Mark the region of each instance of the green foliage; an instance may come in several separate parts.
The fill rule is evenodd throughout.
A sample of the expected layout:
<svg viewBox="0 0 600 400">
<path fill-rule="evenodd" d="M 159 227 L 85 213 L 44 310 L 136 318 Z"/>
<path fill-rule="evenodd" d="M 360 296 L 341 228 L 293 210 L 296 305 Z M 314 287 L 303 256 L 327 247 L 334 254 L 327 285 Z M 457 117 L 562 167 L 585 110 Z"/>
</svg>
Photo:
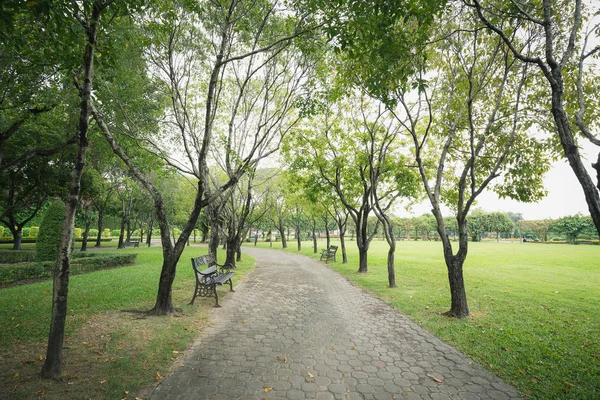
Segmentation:
<svg viewBox="0 0 600 400">
<path fill-rule="evenodd" d="M 62 231 L 65 211 L 65 205 L 61 200 L 57 199 L 50 205 L 40 225 L 39 233 L 37 239 L 35 253 L 36 261 L 50 261 L 56 259 Z"/>
<path fill-rule="evenodd" d="M 110 236 L 119 237 L 120 235 L 120 230 L 114 230 L 110 231 Z"/>
<path fill-rule="evenodd" d="M 102 238 L 103 238 L 107 239 L 112 237 L 112 233 L 110 229 L 107 228 L 103 230 L 102 234 Z"/>
<path fill-rule="evenodd" d="M 586 231 L 594 228 L 593 222 L 590 216 L 582 216 L 581 214 L 577 214 L 572 216 L 567 216 L 559 219 L 554 222 L 551 227 L 552 231 L 560 233 L 565 235 L 570 243 L 574 243 L 580 234 Z"/>
<path fill-rule="evenodd" d="M 12 250 L 8 251 L 0 251 L 0 264 L 9 264 L 34 261 L 35 259 L 35 253 L 31 251 L 21 250 L 19 251 Z"/>
<path fill-rule="evenodd" d="M 74 228 L 74 235 L 76 239 L 82 237 L 82 232 L 83 232 L 82 228 Z"/>
<path fill-rule="evenodd" d="M 331 1 L 314 0 L 309 2 L 322 13 L 326 31 L 342 57 L 343 63 L 343 73 L 350 82 L 357 83 L 375 97 L 387 103 L 394 102 L 393 92 L 400 88 L 406 88 L 409 76 L 422 69 L 426 61 L 426 53 L 420 51 L 425 41 L 429 38 L 431 25 L 445 4 L 444 0 L 411 1 L 401 0 L 371 0 L 365 1 L 335 0 Z"/>
</svg>

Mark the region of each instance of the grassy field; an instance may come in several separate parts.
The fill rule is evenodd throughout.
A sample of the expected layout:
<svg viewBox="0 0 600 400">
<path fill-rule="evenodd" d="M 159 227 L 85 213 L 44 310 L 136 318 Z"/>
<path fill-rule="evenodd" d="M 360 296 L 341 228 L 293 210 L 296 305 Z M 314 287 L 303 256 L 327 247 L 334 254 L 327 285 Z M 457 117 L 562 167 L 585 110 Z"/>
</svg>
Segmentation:
<svg viewBox="0 0 600 400">
<path fill-rule="evenodd" d="M 553 245 L 530 243 L 469 243 L 469 253 L 464 270 L 471 317 L 463 320 L 450 319 L 440 315 L 449 309 L 449 290 L 440 242 L 403 241 L 398 243 L 396 258 L 397 289 L 388 289 L 386 267 L 387 245 L 380 241 L 374 241 L 369 252 L 369 274 L 358 274 L 358 254 L 354 246 L 350 244 L 348 264 L 342 264 L 339 252 L 337 263 L 329 263 L 334 269 L 375 294 L 448 343 L 452 344 L 519 389 L 525 397 L 535 399 L 600 399 L 600 246 Z M 312 243 L 303 242 L 303 254 L 319 258 L 312 252 Z M 290 242 L 288 251 L 296 252 L 296 242 Z M 281 248 L 281 243 L 275 243 L 272 248 Z M 324 242 L 319 242 L 319 249 L 326 247 Z"/>
<path fill-rule="evenodd" d="M 19 399 L 43 398 L 50 399 L 135 399 L 140 389 L 151 385 L 165 375 L 195 338 L 210 321 L 210 314 L 214 309 L 214 299 L 198 298 L 193 306 L 187 305 L 192 296 L 195 283 L 189 258 L 207 253 L 207 247 L 192 246 L 187 248 L 182 256 L 173 288 L 173 304 L 182 310 L 180 315 L 171 317 L 150 317 L 143 314 L 120 311 L 125 309 L 148 310 L 154 305 L 162 259 L 161 248 L 157 246 L 150 248 L 102 249 L 107 252 L 138 252 L 136 265 L 101 271 L 72 277 L 69 288 L 69 313 L 67 320 L 63 372 L 64 382 L 41 381 L 39 374 L 44 357 L 50 317 L 52 281 L 46 281 L 0 289 L 0 394 L 0 398 Z M 246 255 L 244 261 L 238 265 L 234 285 L 253 267 L 255 261 Z M 223 287 L 219 289 L 220 295 L 227 296 L 228 288 Z"/>
</svg>

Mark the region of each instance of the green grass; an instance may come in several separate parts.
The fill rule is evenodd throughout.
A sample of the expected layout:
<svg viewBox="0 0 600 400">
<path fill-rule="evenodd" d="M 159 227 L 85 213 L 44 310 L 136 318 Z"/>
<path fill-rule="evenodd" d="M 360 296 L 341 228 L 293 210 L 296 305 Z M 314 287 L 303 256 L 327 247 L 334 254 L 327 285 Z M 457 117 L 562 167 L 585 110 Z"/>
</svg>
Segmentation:
<svg viewBox="0 0 600 400">
<path fill-rule="evenodd" d="M 338 263 L 329 263 L 333 268 L 403 312 L 413 320 L 439 337 L 472 357 L 487 368 L 518 388 L 525 397 L 535 399 L 600 399 L 600 246 L 553 245 L 529 243 L 470 243 L 468 257 L 464 267 L 465 281 L 471 317 L 463 320 L 451 319 L 440 315 L 449 309 L 449 290 L 440 242 L 399 241 L 396 256 L 397 289 L 388 289 L 386 263 L 387 245 L 380 241 L 374 241 L 369 252 L 369 274 L 358 274 L 358 254 L 355 247 L 349 242 L 349 264 L 340 264 L 341 256 L 338 250 Z M 303 242 L 303 254 L 319 258 L 312 251 L 312 243 Z M 288 250 L 296 252 L 296 242 L 290 242 Z M 325 242 L 319 242 L 319 249 L 325 248 Z M 281 243 L 275 243 L 273 248 L 281 248 Z M 270 246 L 262 242 L 261 247 Z"/>
<path fill-rule="evenodd" d="M 103 398 L 108 399 L 135 398 L 137 390 L 150 385 L 159 377 L 166 374 L 181 354 L 209 321 L 208 316 L 213 309 L 214 299 L 197 298 L 194 306 L 187 305 L 193 295 L 194 277 L 189 258 L 207 253 L 207 247 L 187 247 L 178 265 L 176 278 L 173 287 L 173 304 L 181 310 L 181 315 L 170 317 L 152 317 L 119 311 L 126 309 L 148 310 L 154 305 L 162 262 L 161 248 L 156 246 L 151 248 L 116 250 L 102 250 L 102 254 L 138 252 L 136 265 L 90 273 L 71 277 L 69 288 L 69 311 L 66 328 L 63 382 L 42 381 L 38 377 L 45 349 L 50 321 L 52 280 L 0 289 L 0 359 L 5 358 L 4 369 L 0 374 L 0 396 L 7 396 L 15 399 L 40 397 L 43 393 L 45 398 Z M 244 255 L 244 261 L 238 264 L 234 281 L 234 285 L 250 271 L 255 262 L 250 256 Z M 219 287 L 220 297 L 228 295 L 228 287 Z"/>
</svg>

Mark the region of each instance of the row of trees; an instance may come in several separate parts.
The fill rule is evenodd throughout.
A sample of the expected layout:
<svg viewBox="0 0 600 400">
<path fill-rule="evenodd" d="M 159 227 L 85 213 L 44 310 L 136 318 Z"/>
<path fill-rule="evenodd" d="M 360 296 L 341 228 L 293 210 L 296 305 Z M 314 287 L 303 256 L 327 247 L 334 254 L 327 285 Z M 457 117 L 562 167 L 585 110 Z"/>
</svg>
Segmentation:
<svg viewBox="0 0 600 400">
<path fill-rule="evenodd" d="M 319 217 L 336 226 L 342 240 L 351 221 L 360 256 L 359 273 L 368 272 L 368 247 L 376 233 L 382 231 L 389 245 L 388 272 L 390 286 L 395 286 L 394 254 L 397 228 L 391 213 L 393 207 L 428 199 L 448 270 L 451 298 L 450 317 L 465 317 L 469 314 L 462 268 L 468 252 L 469 222 L 474 223 L 474 203 L 485 189 L 526 202 L 543 197 L 542 177 L 553 157 L 566 156 L 585 193 L 593 222 L 600 232 L 600 196 L 580 156 L 576 135 L 600 146 L 591 129 L 596 126 L 598 77 L 589 61 L 598 56 L 600 48 L 587 45 L 597 34 L 592 5 L 578 0 L 542 0 L 534 4 L 511 0 L 401 1 L 296 0 L 283 3 L 275 0 L 219 0 L 146 3 L 135 0 L 33 1 L 0 3 L 0 81 L 4 83 L 0 98 L 0 217 L 16 238 L 51 196 L 63 197 L 66 209 L 54 280 L 52 320 L 43 377 L 59 377 L 67 306 L 71 240 L 78 207 L 86 227 L 92 225 L 94 208 L 100 223 L 111 195 L 121 198 L 122 232 L 130 231 L 133 210 L 145 210 L 147 232 L 158 226 L 164 255 L 155 306 L 149 312 L 160 315 L 174 313 L 171 290 L 179 257 L 202 215 L 211 232 L 210 248 L 216 250 L 218 235 L 225 237 L 228 262 L 234 263 L 247 230 L 267 216 L 284 241 L 286 208 L 300 241 L 303 217 L 314 239 Z M 279 187 L 263 188 L 273 177 L 260 167 L 281 148 L 286 178 Z M 443 218 L 444 205 L 453 211 L 454 219 Z M 185 199 L 177 198 L 178 187 L 187 187 Z M 480 225 L 502 223 L 488 216 Z M 456 244 L 447 233 L 456 232 Z"/>
</svg>

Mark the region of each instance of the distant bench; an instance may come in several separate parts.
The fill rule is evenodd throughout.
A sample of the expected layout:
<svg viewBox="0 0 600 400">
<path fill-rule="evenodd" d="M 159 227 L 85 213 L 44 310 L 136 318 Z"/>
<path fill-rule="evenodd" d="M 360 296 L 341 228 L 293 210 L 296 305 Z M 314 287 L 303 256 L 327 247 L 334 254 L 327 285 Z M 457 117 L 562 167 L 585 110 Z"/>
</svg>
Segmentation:
<svg viewBox="0 0 600 400">
<path fill-rule="evenodd" d="M 125 242 L 125 246 L 132 246 L 135 248 L 139 248 L 140 239 L 130 239 Z"/>
<path fill-rule="evenodd" d="M 332 258 L 335 262 L 336 260 L 336 254 L 338 247 L 339 246 L 335 246 L 331 245 L 326 249 L 322 250 L 320 261 L 321 260 L 325 259 L 326 263 Z"/>
<path fill-rule="evenodd" d="M 189 304 L 193 304 L 197 296 L 206 297 L 215 297 L 215 307 L 221 307 L 218 303 L 218 293 L 216 287 L 218 285 L 222 285 L 228 282 L 230 286 L 230 291 L 234 292 L 231 279 L 235 273 L 230 271 L 232 267 L 230 264 L 221 265 L 216 263 L 214 254 L 208 254 L 203 256 L 192 258 L 192 266 L 195 273 L 196 281 L 196 285 L 193 298 Z M 198 269 L 204 266 L 208 266 L 208 268 L 201 270 Z"/>
</svg>

